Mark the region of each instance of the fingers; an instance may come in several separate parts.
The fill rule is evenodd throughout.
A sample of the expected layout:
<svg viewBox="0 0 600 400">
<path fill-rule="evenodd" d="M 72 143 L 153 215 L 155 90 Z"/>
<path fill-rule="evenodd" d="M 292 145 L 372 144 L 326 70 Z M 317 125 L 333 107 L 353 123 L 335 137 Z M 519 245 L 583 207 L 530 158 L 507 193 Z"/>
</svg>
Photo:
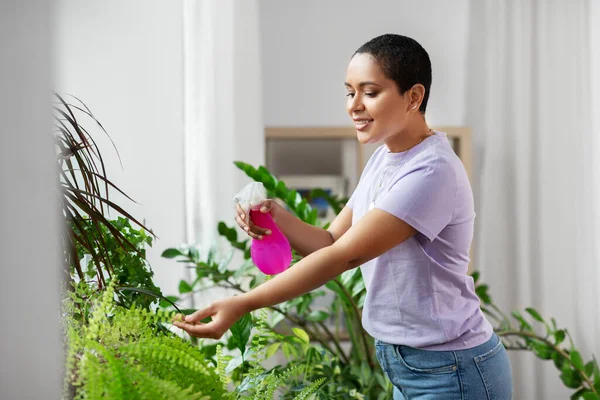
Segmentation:
<svg viewBox="0 0 600 400">
<path fill-rule="evenodd" d="M 220 339 L 224 332 L 218 329 L 216 323 L 212 322 L 205 324 L 193 324 L 186 322 L 173 321 L 173 325 L 187 332 L 191 336 L 201 338 Z"/>
<path fill-rule="evenodd" d="M 260 240 L 266 235 L 271 235 L 271 231 L 257 226 L 250 220 L 246 221 L 246 216 L 244 211 L 238 203 L 236 206 L 236 215 L 235 220 L 239 227 L 245 231 L 250 237 Z M 270 211 L 272 207 L 272 203 L 271 200 L 266 200 L 261 207 L 261 212 L 265 213 Z"/>
<path fill-rule="evenodd" d="M 218 323 L 215 319 L 219 319 L 216 315 L 218 311 L 216 305 L 212 304 L 206 308 L 195 312 L 192 314 L 185 316 L 178 314 L 173 321 L 173 325 L 187 332 L 191 336 L 202 338 L 220 339 L 226 330 L 222 328 L 223 323 Z M 210 322 L 205 324 L 198 322 L 210 316 L 214 319 Z"/>
<path fill-rule="evenodd" d="M 188 329 L 185 329 L 190 335 L 201 338 L 220 339 L 224 332 L 221 332 L 216 329 L 216 325 L 213 323 L 208 323 L 210 324 L 190 325 Z"/>
<path fill-rule="evenodd" d="M 215 310 L 213 304 L 205 309 L 199 310 L 190 315 L 184 316 L 180 314 L 176 315 L 173 321 L 173 325 L 182 329 L 192 336 L 203 338 L 219 339 L 222 335 L 216 328 L 216 324 L 212 322 L 205 324 L 199 323 L 202 319 L 215 315 Z"/>
<path fill-rule="evenodd" d="M 185 322 L 190 323 L 195 323 L 200 321 L 205 318 L 212 316 L 215 312 L 213 304 L 203 309 L 197 311 L 185 317 Z"/>
<path fill-rule="evenodd" d="M 272 207 L 272 200 L 265 200 L 261 205 L 260 211 L 263 213 L 266 213 L 270 211 Z"/>
</svg>

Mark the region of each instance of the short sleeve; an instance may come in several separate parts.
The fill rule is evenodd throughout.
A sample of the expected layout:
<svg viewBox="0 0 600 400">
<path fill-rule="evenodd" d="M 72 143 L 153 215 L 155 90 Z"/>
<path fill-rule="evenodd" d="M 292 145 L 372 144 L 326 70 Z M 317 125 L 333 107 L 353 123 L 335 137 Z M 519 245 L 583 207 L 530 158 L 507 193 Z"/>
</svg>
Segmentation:
<svg viewBox="0 0 600 400">
<path fill-rule="evenodd" d="M 354 199 L 356 191 L 357 190 L 355 190 L 347 202 L 345 206 L 351 209 L 355 208 L 354 207 Z"/>
<path fill-rule="evenodd" d="M 457 182 L 452 165 L 441 158 L 437 158 L 426 164 L 416 165 L 401 176 L 392 184 L 388 192 L 377 202 L 376 207 L 397 217 L 410 225 L 429 239 L 432 242 L 444 228 L 451 222 L 454 213 Z"/>
</svg>

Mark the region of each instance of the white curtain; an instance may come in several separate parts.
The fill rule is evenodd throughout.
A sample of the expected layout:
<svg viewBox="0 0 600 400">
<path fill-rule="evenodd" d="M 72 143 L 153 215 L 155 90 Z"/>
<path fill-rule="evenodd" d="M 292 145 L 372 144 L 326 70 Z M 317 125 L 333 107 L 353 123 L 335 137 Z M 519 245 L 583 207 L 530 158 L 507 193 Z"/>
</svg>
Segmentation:
<svg viewBox="0 0 600 400">
<path fill-rule="evenodd" d="M 593 353 L 600 357 L 600 344 L 598 232 L 598 196 L 600 181 L 595 175 L 598 161 L 597 138 L 592 131 L 592 115 L 590 85 L 592 80 L 591 57 L 592 31 L 590 21 L 592 5 L 585 0 L 569 1 L 560 0 L 550 1 L 523 0 L 519 1 L 471 0 L 471 18 L 468 96 L 468 123 L 474 131 L 475 180 L 474 187 L 478 209 L 475 249 L 475 268 L 481 271 L 483 280 L 490 284 L 492 296 L 504 310 L 514 310 L 532 306 L 546 317 L 555 317 L 560 326 L 567 327 L 588 361 Z M 573 392 L 564 387 L 552 362 L 538 360 L 529 353 L 512 354 L 515 383 L 515 399 L 565 399 Z"/>
<path fill-rule="evenodd" d="M 233 197 L 249 179 L 232 164 L 237 160 L 256 165 L 264 163 L 264 128 L 262 120 L 262 89 L 260 75 L 260 54 L 258 20 L 258 9 L 256 0 L 184 0 L 184 83 L 185 174 L 186 196 L 186 239 L 189 244 L 199 244 L 205 255 L 209 248 L 217 243 L 217 223 L 222 220 L 233 226 Z"/>
</svg>

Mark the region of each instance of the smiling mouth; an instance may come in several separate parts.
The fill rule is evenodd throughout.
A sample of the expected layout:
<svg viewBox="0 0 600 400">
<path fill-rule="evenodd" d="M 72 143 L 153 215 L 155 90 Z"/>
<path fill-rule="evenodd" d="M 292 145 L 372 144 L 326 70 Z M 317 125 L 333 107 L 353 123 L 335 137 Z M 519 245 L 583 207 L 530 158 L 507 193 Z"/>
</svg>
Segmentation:
<svg viewBox="0 0 600 400">
<path fill-rule="evenodd" d="M 374 120 L 370 119 L 372 120 L 355 120 L 355 126 L 357 130 L 363 130 Z"/>
</svg>

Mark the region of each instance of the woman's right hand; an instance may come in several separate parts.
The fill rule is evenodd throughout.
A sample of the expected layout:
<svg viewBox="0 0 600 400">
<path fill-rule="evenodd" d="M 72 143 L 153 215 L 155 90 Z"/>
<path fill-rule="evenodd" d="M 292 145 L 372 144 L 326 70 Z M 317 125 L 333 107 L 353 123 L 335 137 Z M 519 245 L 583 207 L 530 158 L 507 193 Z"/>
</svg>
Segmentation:
<svg viewBox="0 0 600 400">
<path fill-rule="evenodd" d="M 253 223 L 249 215 L 246 215 L 245 211 L 241 207 L 238 202 L 236 205 L 236 216 L 235 220 L 239 227 L 245 231 L 251 237 L 260 240 L 266 235 L 271 235 L 271 231 L 257 226 Z M 280 205 L 273 200 L 266 200 L 261 204 L 260 211 L 262 213 L 266 213 L 271 212 L 271 214 L 275 219 L 275 212 Z"/>
</svg>

